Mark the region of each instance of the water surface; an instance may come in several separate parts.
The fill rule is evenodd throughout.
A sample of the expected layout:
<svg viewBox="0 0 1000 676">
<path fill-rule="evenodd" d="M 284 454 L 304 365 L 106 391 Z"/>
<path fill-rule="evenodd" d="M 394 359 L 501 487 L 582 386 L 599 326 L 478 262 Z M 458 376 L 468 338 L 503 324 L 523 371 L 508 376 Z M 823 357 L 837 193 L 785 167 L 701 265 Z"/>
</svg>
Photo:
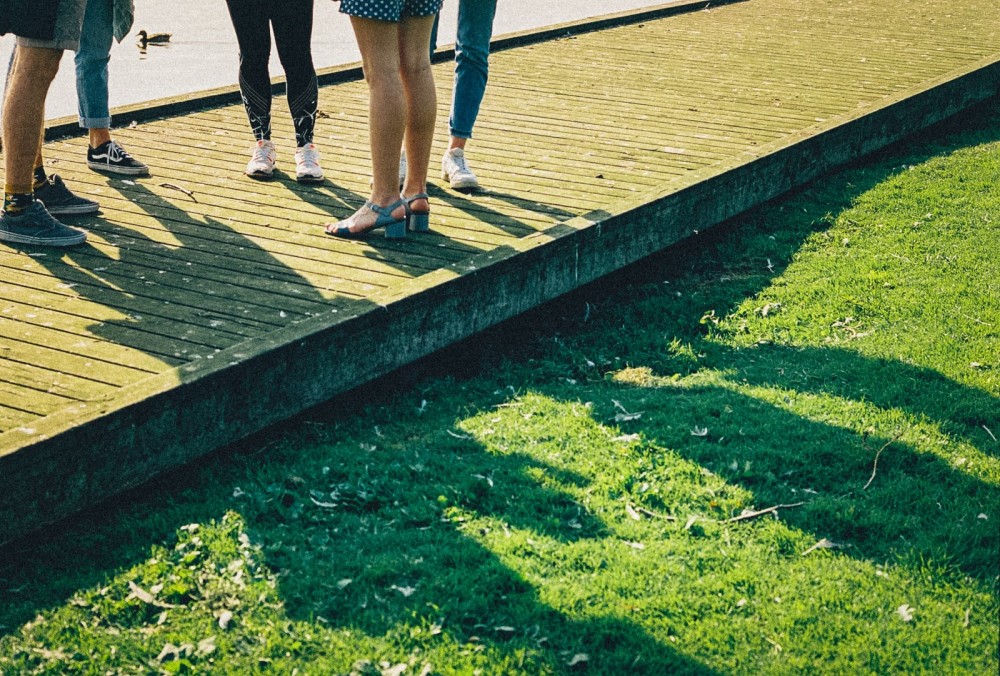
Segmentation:
<svg viewBox="0 0 1000 676">
<path fill-rule="evenodd" d="M 133 34 L 112 49 L 109 85 L 113 107 L 237 83 L 238 50 L 224 0 L 138 0 Z M 539 2 L 532 0 L 499 0 L 495 31 L 496 35 L 635 8 L 664 4 L 647 0 L 559 0 L 555 2 Z M 360 57 L 346 16 L 339 13 L 339 3 L 328 0 L 316 0 L 313 39 L 314 60 L 318 68 L 358 61 Z M 50 92 L 46 111 L 48 119 L 76 114 L 75 81 L 71 56 L 68 52 Z M 174 35 L 168 47 L 151 47 L 141 55 L 133 35 L 142 28 L 150 32 L 168 32 Z M 457 7 L 456 0 L 445 0 L 439 42 L 446 44 L 454 41 Z M 7 36 L 0 40 L 0 63 L 6 65 L 13 39 Z M 283 72 L 274 53 L 270 72 L 276 76 Z"/>
</svg>

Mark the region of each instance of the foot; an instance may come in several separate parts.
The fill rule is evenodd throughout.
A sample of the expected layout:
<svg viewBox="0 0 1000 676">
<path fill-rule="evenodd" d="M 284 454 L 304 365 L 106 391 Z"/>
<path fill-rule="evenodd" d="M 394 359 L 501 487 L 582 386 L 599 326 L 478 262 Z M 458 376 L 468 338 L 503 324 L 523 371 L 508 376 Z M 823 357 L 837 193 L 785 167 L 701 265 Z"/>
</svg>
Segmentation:
<svg viewBox="0 0 1000 676">
<path fill-rule="evenodd" d="M 296 168 L 296 181 L 303 183 L 318 183 L 323 181 L 324 175 L 319 163 L 320 161 L 320 153 L 315 144 L 310 143 L 297 149 L 295 154 Z"/>
<path fill-rule="evenodd" d="M 400 199 L 393 203 L 383 207 L 375 204 L 370 200 L 350 217 L 344 220 L 326 225 L 325 230 L 327 234 L 343 238 L 356 239 L 379 227 L 385 227 L 385 237 L 393 239 L 406 237 L 406 206 L 404 200 Z"/>
<path fill-rule="evenodd" d="M 0 241 L 22 244 L 62 247 L 77 245 L 86 241 L 87 236 L 85 232 L 62 224 L 50 215 L 42 203 L 36 200 L 31 206 L 17 213 L 3 212 L 0 216 Z"/>
<path fill-rule="evenodd" d="M 447 151 L 442 158 L 442 177 L 449 180 L 452 188 L 458 190 L 470 190 L 477 189 L 481 186 L 476 176 L 467 164 L 463 148 L 454 148 Z"/>
<path fill-rule="evenodd" d="M 97 202 L 80 197 L 71 192 L 66 186 L 62 178 L 57 175 L 51 175 L 43 185 L 34 191 L 36 200 L 41 201 L 50 215 L 79 215 L 96 213 L 100 207 Z"/>
<path fill-rule="evenodd" d="M 429 219 L 430 209 L 427 192 L 422 192 L 409 197 L 401 195 L 406 209 L 407 230 L 414 232 L 429 232 Z"/>
<path fill-rule="evenodd" d="M 259 179 L 268 179 L 272 177 L 275 168 L 276 152 L 274 144 L 269 140 L 259 140 L 254 147 L 251 158 L 248 163 L 245 172 L 248 177 Z"/>
<path fill-rule="evenodd" d="M 92 170 L 122 175 L 135 176 L 148 176 L 150 172 L 148 166 L 132 157 L 122 146 L 112 139 L 94 148 L 88 147 L 87 156 L 87 166 Z"/>
</svg>

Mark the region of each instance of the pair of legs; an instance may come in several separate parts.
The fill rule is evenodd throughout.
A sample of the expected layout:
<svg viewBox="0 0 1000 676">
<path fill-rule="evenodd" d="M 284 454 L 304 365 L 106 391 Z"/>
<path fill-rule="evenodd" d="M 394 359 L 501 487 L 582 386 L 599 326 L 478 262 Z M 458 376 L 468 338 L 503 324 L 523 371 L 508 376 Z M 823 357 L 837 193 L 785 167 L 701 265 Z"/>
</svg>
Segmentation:
<svg viewBox="0 0 1000 676">
<path fill-rule="evenodd" d="M 403 16 L 397 22 L 351 15 L 352 26 L 361 52 L 364 72 L 369 88 L 369 129 L 373 171 L 372 192 L 368 204 L 345 221 L 327 227 L 328 232 L 345 236 L 363 233 L 376 225 L 380 214 L 370 206 L 387 211 L 386 215 L 397 221 L 404 219 L 408 209 L 425 215 L 429 209 L 426 194 L 426 184 L 436 113 L 436 92 L 430 64 L 429 47 L 434 18 L 434 13 L 422 16 Z M 407 168 L 401 196 L 398 176 L 401 146 L 406 150 Z M 408 199 L 408 205 L 401 202 L 401 198 Z"/>
<path fill-rule="evenodd" d="M 458 22 L 455 46 L 455 57 L 456 63 L 452 103 L 449 124 L 450 137 L 449 149 L 464 148 L 471 137 L 488 81 L 490 43 L 492 36 L 497 0 L 459 0 Z M 437 42 L 438 23 L 436 19 L 432 39 L 432 51 Z"/>
<path fill-rule="evenodd" d="M 456 64 L 451 111 L 449 122 L 450 139 L 448 149 L 442 158 L 442 176 L 449 181 L 452 188 L 463 190 L 479 188 L 479 180 L 466 162 L 465 148 L 473 130 L 484 95 L 488 78 L 490 43 L 497 4 L 496 0 L 459 0 L 458 24 L 455 44 Z M 437 24 L 435 23 L 435 42 Z"/>
<path fill-rule="evenodd" d="M 111 117 L 109 108 L 108 67 L 114 34 L 114 0 L 88 0 L 84 16 L 80 44 L 75 57 L 76 78 L 79 118 L 79 125 L 89 131 L 88 167 L 98 170 L 137 176 L 149 174 L 147 166 L 128 155 L 120 145 L 113 141 L 110 131 Z"/>
<path fill-rule="evenodd" d="M 271 52 L 271 33 L 272 27 L 279 58 L 286 75 L 288 104 L 295 129 L 297 147 L 301 149 L 312 145 L 318 106 L 318 85 L 311 52 L 313 13 L 313 0 L 226 0 L 240 51 L 239 82 L 243 101 L 258 148 L 267 150 L 273 167 L 273 147 L 270 143 L 271 135 L 271 84 L 268 66 Z M 248 174 L 266 176 L 271 174 L 266 166 L 259 172 L 248 166 Z"/>
</svg>

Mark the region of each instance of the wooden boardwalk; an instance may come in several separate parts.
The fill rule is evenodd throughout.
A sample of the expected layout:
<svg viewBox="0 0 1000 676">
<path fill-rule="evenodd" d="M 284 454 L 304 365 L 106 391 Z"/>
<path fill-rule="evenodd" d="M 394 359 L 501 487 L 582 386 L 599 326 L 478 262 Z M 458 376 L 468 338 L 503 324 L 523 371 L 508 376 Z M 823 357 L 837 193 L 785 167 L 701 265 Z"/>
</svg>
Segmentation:
<svg viewBox="0 0 1000 676">
<path fill-rule="evenodd" d="M 345 242 L 323 235 L 322 223 L 348 216 L 365 198 L 368 187 L 366 87 L 354 68 L 328 73 L 316 136 L 329 180 L 317 187 L 300 186 L 286 176 L 264 184 L 241 175 L 250 143 L 244 112 L 231 91 L 181 106 L 188 112 L 157 117 L 118 131 L 117 136 L 152 167 L 153 177 L 131 181 L 101 176 L 85 169 L 83 137 L 65 138 L 46 145 L 47 162 L 78 192 L 101 201 L 101 217 L 71 221 L 90 230 L 89 245 L 69 251 L 0 247 L 0 542 L 10 539 L 322 401 L 643 257 L 1000 91 L 1000 21 L 984 0 L 751 0 L 727 4 L 690 2 L 593 24 L 567 25 L 543 37 L 519 36 L 493 55 L 490 84 L 470 156 L 487 191 L 471 195 L 454 192 L 432 176 L 432 233 L 399 241 Z M 280 169 L 292 171 L 293 132 L 282 101 L 275 101 L 275 133 Z M 439 120 L 433 163 L 444 149 L 452 66 L 437 64 Z"/>
</svg>

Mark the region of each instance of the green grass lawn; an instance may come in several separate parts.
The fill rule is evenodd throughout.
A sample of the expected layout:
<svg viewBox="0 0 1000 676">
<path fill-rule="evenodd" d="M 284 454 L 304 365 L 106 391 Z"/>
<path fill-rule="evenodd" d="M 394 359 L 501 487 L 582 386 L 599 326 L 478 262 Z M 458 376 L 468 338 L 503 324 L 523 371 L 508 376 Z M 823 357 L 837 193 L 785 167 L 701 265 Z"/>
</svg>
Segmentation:
<svg viewBox="0 0 1000 676">
<path fill-rule="evenodd" d="M 1000 438 L 1000 121 L 995 100 L 945 128 L 837 174 L 447 353 L 451 374 L 410 369 L 51 531 L 0 552 L 0 673 L 337 673 L 382 674 L 882 673 L 997 674 Z"/>
</svg>

